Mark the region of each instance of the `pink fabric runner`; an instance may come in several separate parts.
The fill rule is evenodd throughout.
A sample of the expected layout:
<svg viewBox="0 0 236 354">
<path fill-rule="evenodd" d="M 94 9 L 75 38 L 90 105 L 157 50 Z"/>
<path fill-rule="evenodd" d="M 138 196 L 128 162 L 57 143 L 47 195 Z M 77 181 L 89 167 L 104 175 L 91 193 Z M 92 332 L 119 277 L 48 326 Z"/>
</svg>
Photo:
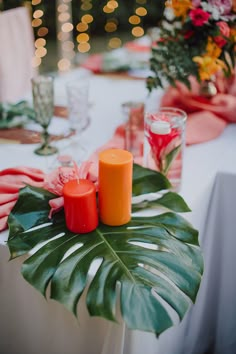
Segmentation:
<svg viewBox="0 0 236 354">
<path fill-rule="evenodd" d="M 44 174 L 41 170 L 33 168 L 26 167 L 22 167 L 10 168 L 0 171 L 0 231 L 1 231 L 7 228 L 7 221 L 8 217 L 18 198 L 19 193 L 19 189 L 23 188 L 27 184 L 38 187 L 42 187 L 44 179 Z"/>
<path fill-rule="evenodd" d="M 227 124 L 236 122 L 236 74 L 229 80 L 223 79 L 222 77 L 218 77 L 215 83 L 218 91 L 216 95 L 209 99 L 200 96 L 199 91 L 200 87 L 198 83 L 192 79 L 191 81 L 192 87 L 190 92 L 183 84 L 177 84 L 177 88 L 169 87 L 162 98 L 161 106 L 177 107 L 185 111 L 188 115 L 186 127 L 186 145 L 201 143 L 217 138 L 223 131 Z"/>
</svg>

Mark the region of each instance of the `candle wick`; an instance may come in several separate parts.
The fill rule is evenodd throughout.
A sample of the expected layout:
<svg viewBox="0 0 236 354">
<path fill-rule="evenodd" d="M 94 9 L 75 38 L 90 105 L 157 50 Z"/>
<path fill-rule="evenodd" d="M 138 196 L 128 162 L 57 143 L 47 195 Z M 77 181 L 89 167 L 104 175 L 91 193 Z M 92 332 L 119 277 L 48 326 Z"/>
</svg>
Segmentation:
<svg viewBox="0 0 236 354">
<path fill-rule="evenodd" d="M 79 168 L 76 162 L 73 160 L 73 162 L 76 178 L 78 184 L 81 182 L 79 181 L 80 177 Z"/>
</svg>

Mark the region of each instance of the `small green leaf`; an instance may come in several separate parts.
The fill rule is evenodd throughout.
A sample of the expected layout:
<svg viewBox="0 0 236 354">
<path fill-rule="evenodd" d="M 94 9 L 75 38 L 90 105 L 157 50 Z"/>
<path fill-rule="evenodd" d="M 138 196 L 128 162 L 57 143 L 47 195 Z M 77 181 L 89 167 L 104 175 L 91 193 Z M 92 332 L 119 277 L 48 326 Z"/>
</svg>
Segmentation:
<svg viewBox="0 0 236 354">
<path fill-rule="evenodd" d="M 136 196 L 149 193 L 156 192 L 160 191 L 161 190 L 167 189 L 171 187 L 171 185 L 169 181 L 162 173 L 139 166 L 141 165 L 134 164 L 133 173 L 133 186 L 132 188 L 133 192 L 133 196 Z"/>
<path fill-rule="evenodd" d="M 179 152 L 181 148 L 181 145 L 180 145 L 176 147 L 168 153 L 165 157 L 165 163 L 164 167 L 165 166 L 162 172 L 166 175 L 168 172 L 174 159 L 175 159 Z"/>
</svg>

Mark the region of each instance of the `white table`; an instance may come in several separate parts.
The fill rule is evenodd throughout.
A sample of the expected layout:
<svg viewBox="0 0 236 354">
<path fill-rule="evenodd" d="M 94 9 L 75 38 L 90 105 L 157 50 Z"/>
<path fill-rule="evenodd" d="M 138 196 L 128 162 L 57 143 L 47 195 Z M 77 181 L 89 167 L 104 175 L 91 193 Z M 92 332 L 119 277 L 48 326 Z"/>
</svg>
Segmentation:
<svg viewBox="0 0 236 354">
<path fill-rule="evenodd" d="M 84 305 L 79 307 L 79 321 L 60 304 L 52 300 L 46 300 L 20 276 L 21 258 L 8 263 L 9 253 L 4 241 L 7 237 L 7 231 L 0 235 L 0 353 L 11 354 L 141 354 L 201 354 L 213 343 L 217 354 L 233 354 L 235 346 L 236 312 L 236 282 L 234 276 L 236 263 L 234 255 L 235 246 L 236 166 L 236 124 L 230 124 L 218 139 L 210 142 L 185 148 L 184 169 L 181 193 L 193 211 L 186 216 L 200 232 L 200 240 L 205 260 L 205 271 L 196 304 L 191 308 L 182 322 L 166 331 L 157 340 L 153 334 L 127 330 L 123 324 L 117 325 L 102 319 L 90 318 Z M 116 127 L 122 120 L 121 103 L 128 100 L 146 100 L 147 93 L 144 80 L 120 80 L 93 76 L 90 99 L 93 104 L 91 111 L 92 123 L 82 138 L 90 153 L 110 139 Z M 51 168 L 56 157 L 43 158 L 33 154 L 34 145 L 9 145 L 0 145 L 0 169 L 25 164 L 47 170 Z M 64 82 L 68 78 L 62 78 L 56 81 L 56 103 L 65 104 Z M 58 142 L 58 147 L 63 146 L 64 142 Z"/>
</svg>

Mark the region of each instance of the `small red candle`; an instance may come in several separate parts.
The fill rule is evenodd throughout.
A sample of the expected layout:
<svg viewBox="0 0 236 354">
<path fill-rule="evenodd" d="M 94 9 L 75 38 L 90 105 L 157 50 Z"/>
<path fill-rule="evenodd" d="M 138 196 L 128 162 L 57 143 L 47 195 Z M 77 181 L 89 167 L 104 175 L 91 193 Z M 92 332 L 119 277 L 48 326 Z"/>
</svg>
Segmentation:
<svg viewBox="0 0 236 354">
<path fill-rule="evenodd" d="M 64 204 L 65 217 L 67 228 L 71 231 L 77 233 L 87 233 L 93 231 L 98 225 L 98 214 L 96 200 L 96 190 L 94 185 L 91 181 L 84 179 L 77 180 L 72 180 L 66 183 L 63 188 Z"/>
</svg>

